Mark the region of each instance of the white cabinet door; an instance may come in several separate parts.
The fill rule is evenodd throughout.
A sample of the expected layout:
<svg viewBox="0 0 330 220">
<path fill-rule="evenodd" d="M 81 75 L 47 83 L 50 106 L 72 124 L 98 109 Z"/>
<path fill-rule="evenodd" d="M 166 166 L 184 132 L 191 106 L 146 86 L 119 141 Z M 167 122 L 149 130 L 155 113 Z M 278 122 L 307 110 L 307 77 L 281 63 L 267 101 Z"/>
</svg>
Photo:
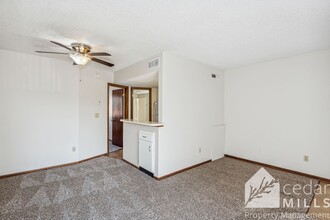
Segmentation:
<svg viewBox="0 0 330 220">
<path fill-rule="evenodd" d="M 146 141 L 142 140 L 139 140 L 139 166 L 151 172 L 153 172 L 152 167 L 152 151 L 151 142 Z"/>
</svg>

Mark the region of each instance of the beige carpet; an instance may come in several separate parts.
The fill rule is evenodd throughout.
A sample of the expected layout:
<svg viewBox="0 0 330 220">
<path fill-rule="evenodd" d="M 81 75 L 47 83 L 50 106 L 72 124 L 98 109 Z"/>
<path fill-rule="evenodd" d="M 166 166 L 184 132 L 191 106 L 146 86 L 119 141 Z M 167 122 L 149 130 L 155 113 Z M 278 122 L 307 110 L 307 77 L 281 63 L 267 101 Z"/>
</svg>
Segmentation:
<svg viewBox="0 0 330 220">
<path fill-rule="evenodd" d="M 79 164 L 13 177 L 0 179 L 0 219 L 142 219 L 244 219 L 244 212 L 252 209 L 244 210 L 244 184 L 260 167 L 256 165 L 228 158 L 224 158 L 198 167 L 166 179 L 159 181 L 155 180 L 120 160 L 106 157 L 102 157 Z M 280 179 L 281 184 L 305 184 L 309 182 L 308 178 L 275 170 L 267 169 L 274 177 Z M 271 209 L 277 213 L 282 211 L 306 213 L 307 208 L 284 209 Z M 313 195 L 300 195 L 300 197 L 311 201 Z M 267 209 L 258 209 L 257 212 L 267 212 Z M 318 182 L 313 180 L 314 185 Z"/>
</svg>

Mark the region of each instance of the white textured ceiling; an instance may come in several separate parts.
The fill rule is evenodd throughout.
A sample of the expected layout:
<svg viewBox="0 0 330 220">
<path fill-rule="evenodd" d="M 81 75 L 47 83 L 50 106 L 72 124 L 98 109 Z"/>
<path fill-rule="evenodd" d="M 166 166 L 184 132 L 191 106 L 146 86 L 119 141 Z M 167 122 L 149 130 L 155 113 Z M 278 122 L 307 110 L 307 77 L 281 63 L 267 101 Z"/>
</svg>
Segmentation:
<svg viewBox="0 0 330 220">
<path fill-rule="evenodd" d="M 0 48 L 31 53 L 35 50 L 51 50 L 62 51 L 62 49 L 48 42 L 50 40 L 57 41 L 68 45 L 77 41 L 87 43 L 94 47 L 94 51 L 107 51 L 113 55 L 109 60 L 117 65 L 111 70 L 117 70 L 165 50 L 173 51 L 185 57 L 220 68 L 227 68 L 294 55 L 301 53 L 330 48 L 330 0 L 173 0 L 66 0 L 0 0 Z"/>
</svg>

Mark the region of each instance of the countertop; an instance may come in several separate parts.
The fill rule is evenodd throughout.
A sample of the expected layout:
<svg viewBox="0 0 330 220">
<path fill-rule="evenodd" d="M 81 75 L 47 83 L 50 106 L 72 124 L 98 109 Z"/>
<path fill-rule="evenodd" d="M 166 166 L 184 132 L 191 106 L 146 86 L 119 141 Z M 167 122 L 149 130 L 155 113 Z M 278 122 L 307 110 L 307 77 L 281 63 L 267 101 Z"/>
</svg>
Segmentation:
<svg viewBox="0 0 330 220">
<path fill-rule="evenodd" d="M 140 125 L 152 127 L 162 127 L 165 125 L 159 122 L 155 122 L 145 121 L 146 122 L 131 120 L 133 119 L 121 119 L 120 121 L 124 123 L 127 123 Z"/>
</svg>

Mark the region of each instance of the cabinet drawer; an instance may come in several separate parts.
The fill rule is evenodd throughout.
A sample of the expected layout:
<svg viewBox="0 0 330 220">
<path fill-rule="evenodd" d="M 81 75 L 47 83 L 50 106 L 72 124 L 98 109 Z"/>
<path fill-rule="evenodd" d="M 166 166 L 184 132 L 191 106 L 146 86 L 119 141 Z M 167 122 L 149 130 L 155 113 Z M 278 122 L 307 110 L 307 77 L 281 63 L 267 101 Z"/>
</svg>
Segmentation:
<svg viewBox="0 0 330 220">
<path fill-rule="evenodd" d="M 139 134 L 139 140 L 143 140 L 147 141 L 152 142 L 153 140 L 154 133 L 150 132 L 144 132 L 140 131 Z"/>
</svg>

